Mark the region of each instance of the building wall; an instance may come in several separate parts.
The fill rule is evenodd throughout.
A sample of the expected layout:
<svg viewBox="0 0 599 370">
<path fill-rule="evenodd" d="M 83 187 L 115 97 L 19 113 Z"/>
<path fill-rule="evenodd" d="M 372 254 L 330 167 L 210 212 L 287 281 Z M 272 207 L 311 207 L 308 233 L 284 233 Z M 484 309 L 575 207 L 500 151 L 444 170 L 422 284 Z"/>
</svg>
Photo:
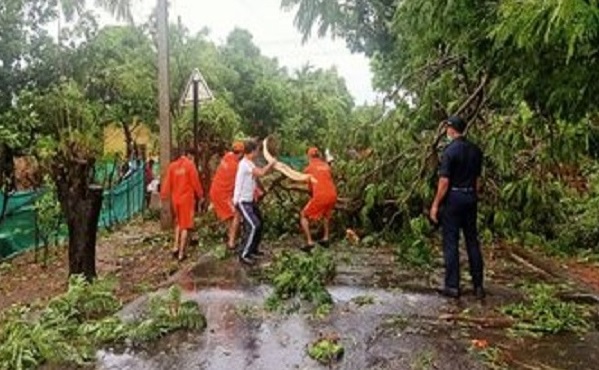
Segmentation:
<svg viewBox="0 0 599 370">
<path fill-rule="evenodd" d="M 122 127 L 117 124 L 109 124 L 104 130 L 104 154 L 119 154 L 123 156 L 126 154 L 126 147 L 125 138 Z M 151 155 L 156 153 L 157 145 L 157 139 L 147 126 L 142 123 L 138 123 L 133 126 L 132 133 L 133 139 L 138 146 L 146 146 L 146 155 Z"/>
</svg>

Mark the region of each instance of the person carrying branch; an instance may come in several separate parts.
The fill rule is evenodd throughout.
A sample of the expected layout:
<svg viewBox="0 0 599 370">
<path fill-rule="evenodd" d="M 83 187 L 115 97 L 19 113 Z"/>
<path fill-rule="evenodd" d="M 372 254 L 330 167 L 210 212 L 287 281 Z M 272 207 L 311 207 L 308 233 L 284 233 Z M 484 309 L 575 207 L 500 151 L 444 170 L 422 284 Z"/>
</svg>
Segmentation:
<svg viewBox="0 0 599 370">
<path fill-rule="evenodd" d="M 262 254 L 259 249 L 262 235 L 262 218 L 256 200 L 257 179 L 262 177 L 269 173 L 277 163 L 276 160 L 261 168 L 256 166 L 254 161 L 258 154 L 258 146 L 255 141 L 248 141 L 244 143 L 244 158 L 240 161 L 236 175 L 233 200 L 234 205 L 243 217 L 245 233 L 239 258 L 242 263 L 250 265 L 254 264 L 252 257 L 260 256 Z"/>
<path fill-rule="evenodd" d="M 474 292 L 477 298 L 482 299 L 486 296 L 483 286 L 483 260 L 478 239 L 477 224 L 477 207 L 483 156 L 481 149 L 463 136 L 466 126 L 465 122 L 461 118 L 452 116 L 445 123 L 446 135 L 451 142 L 444 150 L 438 172 L 439 178 L 436 196 L 430 211 L 431 221 L 441 224 L 443 240 L 443 251 L 446 269 L 444 287 L 439 291 L 442 295 L 453 298 L 460 298 L 459 240 L 460 229 L 464 233 Z M 439 208 L 443 204 L 443 210 L 440 215 Z"/>
<path fill-rule="evenodd" d="M 218 219 L 227 224 L 228 234 L 227 248 L 231 249 L 235 249 L 235 241 L 240 222 L 240 215 L 236 210 L 233 201 L 236 176 L 239 164 L 244 155 L 244 144 L 240 141 L 233 143 L 232 150 L 224 155 L 215 173 L 210 189 L 210 200 Z"/>
<path fill-rule="evenodd" d="M 323 237 L 318 243 L 327 248 L 329 244 L 330 222 L 332 213 L 337 201 L 337 191 L 334 183 L 330 165 L 322 158 L 318 149 L 314 147 L 308 149 L 307 153 L 309 164 L 303 172 L 312 176 L 316 181 L 308 181 L 311 198 L 300 214 L 300 223 L 306 239 L 306 245 L 301 249 L 308 252 L 313 248 L 315 243 L 312 238 L 310 227 L 310 222 L 323 220 L 324 233 Z"/>
<path fill-rule="evenodd" d="M 175 224 L 174 243 L 172 253 L 180 262 L 186 258 L 185 252 L 188 242 L 188 236 L 189 230 L 193 228 L 193 223 L 195 211 L 195 200 L 203 198 L 203 189 L 200 181 L 198 172 L 193 160 L 194 156 L 194 149 L 189 148 L 176 160 L 171 163 L 168 168 L 166 177 L 161 190 L 161 198 L 166 200 L 170 194 L 176 222 Z"/>
</svg>

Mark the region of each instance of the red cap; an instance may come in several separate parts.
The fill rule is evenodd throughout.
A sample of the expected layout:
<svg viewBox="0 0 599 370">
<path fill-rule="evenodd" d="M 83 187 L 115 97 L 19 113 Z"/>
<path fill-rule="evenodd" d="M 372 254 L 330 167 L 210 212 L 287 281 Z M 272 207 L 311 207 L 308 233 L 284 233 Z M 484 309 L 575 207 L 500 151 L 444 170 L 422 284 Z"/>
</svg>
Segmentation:
<svg viewBox="0 0 599 370">
<path fill-rule="evenodd" d="M 318 148 L 314 147 L 310 147 L 307 152 L 307 155 L 310 157 L 317 157 L 319 156 L 319 152 Z"/>
<path fill-rule="evenodd" d="M 240 153 L 244 151 L 244 143 L 241 141 L 235 141 L 232 146 L 233 151 L 237 153 Z"/>
</svg>

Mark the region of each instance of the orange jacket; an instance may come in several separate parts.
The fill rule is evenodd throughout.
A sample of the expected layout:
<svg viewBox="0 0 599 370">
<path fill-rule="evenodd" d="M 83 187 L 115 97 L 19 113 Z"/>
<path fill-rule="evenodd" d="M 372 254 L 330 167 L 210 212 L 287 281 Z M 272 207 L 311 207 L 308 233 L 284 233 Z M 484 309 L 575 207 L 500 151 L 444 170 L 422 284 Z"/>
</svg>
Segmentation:
<svg viewBox="0 0 599 370">
<path fill-rule="evenodd" d="M 199 179 L 199 175 L 194 163 L 185 156 L 182 156 L 170 164 L 167 171 L 167 175 L 161 188 L 161 197 L 164 199 L 171 195 L 173 203 L 178 204 L 186 202 L 193 202 L 194 198 L 194 194 L 198 198 L 203 198 L 203 189 Z"/>
<path fill-rule="evenodd" d="M 218 196 L 233 198 L 234 188 L 237 170 L 239 163 L 239 159 L 237 155 L 232 152 L 228 152 L 223 157 L 216 171 L 211 185 L 210 192 L 211 197 Z"/>
<path fill-rule="evenodd" d="M 337 191 L 334 183 L 330 166 L 323 160 L 318 158 L 311 158 L 309 164 L 304 171 L 304 173 L 312 175 L 318 181 L 314 184 L 310 183 L 310 189 L 312 193 L 312 197 L 321 199 L 324 198 L 337 198 Z"/>
</svg>

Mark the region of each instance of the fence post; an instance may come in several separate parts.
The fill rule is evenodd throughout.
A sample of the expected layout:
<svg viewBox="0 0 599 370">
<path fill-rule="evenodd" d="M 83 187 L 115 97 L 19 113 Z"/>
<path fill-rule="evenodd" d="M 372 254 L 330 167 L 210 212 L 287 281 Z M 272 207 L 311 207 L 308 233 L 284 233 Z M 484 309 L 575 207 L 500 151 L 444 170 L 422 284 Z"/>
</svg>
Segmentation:
<svg viewBox="0 0 599 370">
<path fill-rule="evenodd" d="M 143 166 L 142 177 L 141 188 L 140 190 L 142 205 L 141 204 L 142 210 L 142 214 L 147 208 L 148 204 L 146 200 L 146 190 L 147 192 L 146 185 L 146 169 L 147 163 L 144 163 Z"/>
<path fill-rule="evenodd" d="M 34 221 L 34 230 L 35 250 L 34 259 L 35 263 L 38 263 L 38 253 L 40 245 L 39 243 L 39 239 L 40 229 L 39 231 L 38 216 L 37 207 L 38 206 L 34 205 L 33 215 Z"/>
<path fill-rule="evenodd" d="M 142 165 L 142 171 L 141 179 L 142 177 L 141 193 L 141 207 L 140 207 L 142 215 L 145 213 L 146 207 L 146 199 L 145 195 L 146 185 L 146 167 L 147 165 L 145 161 L 144 161 Z"/>
<path fill-rule="evenodd" d="M 107 205 L 108 211 L 108 218 L 107 227 L 111 227 L 113 223 L 113 216 L 114 218 L 113 209 L 113 189 L 112 184 L 109 184 L 108 191 L 108 207 Z"/>
<path fill-rule="evenodd" d="M 127 213 L 124 221 L 129 220 L 130 214 L 130 192 L 131 178 L 134 176 L 132 176 L 125 180 L 126 182 L 127 180 L 126 191 Z"/>
<path fill-rule="evenodd" d="M 137 214 L 142 209 L 140 209 L 138 201 L 139 201 L 139 179 L 140 175 L 138 174 L 136 183 L 134 185 L 133 191 L 135 195 L 134 212 Z M 138 168 L 138 172 L 144 172 L 139 169 Z"/>
</svg>

